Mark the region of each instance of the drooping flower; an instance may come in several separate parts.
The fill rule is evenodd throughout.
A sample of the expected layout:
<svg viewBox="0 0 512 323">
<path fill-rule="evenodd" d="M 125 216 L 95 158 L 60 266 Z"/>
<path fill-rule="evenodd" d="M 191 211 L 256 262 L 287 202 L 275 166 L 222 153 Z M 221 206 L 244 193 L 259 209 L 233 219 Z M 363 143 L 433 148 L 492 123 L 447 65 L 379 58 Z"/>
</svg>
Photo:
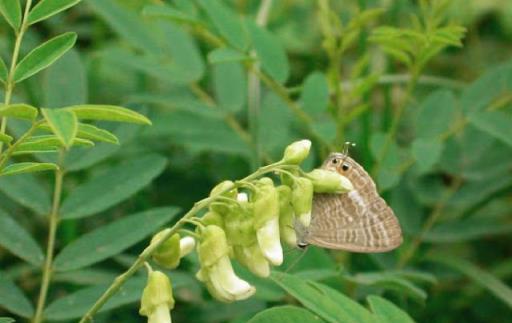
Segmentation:
<svg viewBox="0 0 512 323">
<path fill-rule="evenodd" d="M 174 307 L 175 302 L 173 297 L 171 281 L 167 275 L 159 271 L 153 271 L 151 270 L 148 276 L 148 280 L 141 299 L 141 306 L 139 311 L 140 315 L 147 316 L 148 318 L 148 323 L 171 323 L 171 319 L 170 312 Z"/>
<path fill-rule="evenodd" d="M 245 299 L 253 295 L 256 289 L 245 281 L 239 278 L 235 273 L 232 267 L 229 257 L 229 248 L 224 230 L 216 225 L 209 225 L 203 229 L 201 237 L 201 242 L 198 247 L 198 253 L 201 264 L 201 268 L 196 277 L 205 283 L 207 287 L 213 296 L 221 301 L 228 302 Z"/>
<path fill-rule="evenodd" d="M 296 217 L 305 227 L 309 226 L 311 219 L 311 215 L 313 195 L 314 191 L 312 182 L 308 179 L 303 177 L 295 178 L 292 190 L 292 195 L 291 200 L 294 211 Z"/>
<path fill-rule="evenodd" d="M 277 266 L 282 264 L 283 260 L 283 252 L 280 242 L 279 219 L 279 194 L 275 188 L 272 180 L 267 177 L 263 177 L 257 183 L 257 189 L 255 193 L 254 204 L 254 225 L 256 232 L 258 243 L 263 254 L 270 263 Z"/>
<path fill-rule="evenodd" d="M 225 216 L 225 225 L 226 235 L 232 247 L 234 256 L 242 265 L 246 267 L 254 274 L 261 277 L 268 277 L 270 274 L 270 267 L 268 261 L 264 256 L 258 244 L 254 224 L 254 204 L 248 202 L 244 197 L 239 200 L 238 208 L 234 208 Z"/>
<path fill-rule="evenodd" d="M 283 241 L 294 248 L 297 244 L 297 237 L 294 229 L 295 217 L 294 211 L 291 202 L 291 196 L 292 192 L 290 187 L 285 185 L 281 185 L 276 188 L 278 192 L 279 196 L 279 203 L 280 207 L 279 216 L 279 222 L 280 236 Z"/>
</svg>

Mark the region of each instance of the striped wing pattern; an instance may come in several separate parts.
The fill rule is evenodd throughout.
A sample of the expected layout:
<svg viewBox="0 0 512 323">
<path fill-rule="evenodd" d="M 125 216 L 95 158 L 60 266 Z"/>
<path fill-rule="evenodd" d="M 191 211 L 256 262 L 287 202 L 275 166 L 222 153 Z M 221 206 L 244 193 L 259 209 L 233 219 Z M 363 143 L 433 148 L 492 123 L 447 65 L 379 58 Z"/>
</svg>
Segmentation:
<svg viewBox="0 0 512 323">
<path fill-rule="evenodd" d="M 348 157 L 345 162 L 351 165 L 350 170 L 342 173 L 353 183 L 354 190 L 345 194 L 315 194 L 311 223 L 307 231 L 306 241 L 311 244 L 326 248 L 368 253 L 389 251 L 399 246 L 402 241 L 402 235 L 400 225 L 393 211 L 379 195 L 375 184 L 368 173 L 355 161 Z"/>
</svg>

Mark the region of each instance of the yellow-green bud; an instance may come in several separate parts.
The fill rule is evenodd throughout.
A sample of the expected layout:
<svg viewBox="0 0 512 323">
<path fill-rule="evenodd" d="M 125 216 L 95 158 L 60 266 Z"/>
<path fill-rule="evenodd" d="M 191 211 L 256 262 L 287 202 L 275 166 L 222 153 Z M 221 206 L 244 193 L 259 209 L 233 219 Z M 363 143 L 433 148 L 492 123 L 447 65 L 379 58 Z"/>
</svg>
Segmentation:
<svg viewBox="0 0 512 323">
<path fill-rule="evenodd" d="M 283 241 L 292 247 L 296 247 L 297 243 L 297 239 L 294 227 L 295 216 L 293 208 L 291 203 L 291 199 L 292 191 L 290 187 L 285 185 L 280 185 L 277 189 L 279 196 L 280 212 L 279 218 L 280 236 Z"/>
<path fill-rule="evenodd" d="M 254 208 L 252 203 L 239 203 L 239 207 L 233 208 L 225 217 L 225 223 L 226 235 L 231 245 L 237 245 L 248 246 L 256 241 L 254 225 Z"/>
<path fill-rule="evenodd" d="M 271 179 L 267 177 L 263 177 L 256 184 L 258 189 L 255 193 L 254 204 L 254 225 L 256 230 L 264 225 L 268 221 L 275 218 L 278 218 L 279 214 L 279 199 L 278 194 Z"/>
<path fill-rule="evenodd" d="M 218 213 L 214 211 L 209 211 L 201 218 L 201 222 L 206 226 L 211 225 L 215 225 L 220 227 L 224 227 L 224 220 L 222 216 Z"/>
<path fill-rule="evenodd" d="M 220 258 L 227 256 L 229 253 L 229 247 L 227 243 L 226 236 L 224 230 L 218 226 L 214 225 L 209 225 L 204 228 L 202 232 L 201 238 L 201 242 L 198 247 L 198 254 L 200 261 L 202 265 L 208 267 L 213 265 L 218 262 Z"/>
<path fill-rule="evenodd" d="M 144 288 L 141 300 L 141 306 L 139 311 L 140 315 L 148 316 L 148 323 L 171 323 L 170 311 L 174 306 L 175 301 L 174 301 L 171 282 L 168 276 L 159 271 L 151 271 L 149 274 L 147 283 L 145 288 Z"/>
<path fill-rule="evenodd" d="M 306 159 L 309 153 L 311 145 L 311 141 L 307 140 L 301 140 L 293 143 L 286 147 L 282 161 L 288 164 L 299 164 L 305 159 Z"/>
<path fill-rule="evenodd" d="M 292 197 L 291 201 L 294 209 L 295 215 L 302 223 L 305 227 L 309 226 L 311 219 L 311 215 L 313 195 L 313 186 L 312 182 L 308 178 L 300 177 L 295 180 L 292 191 Z"/>
<path fill-rule="evenodd" d="M 233 182 L 228 180 L 227 180 L 220 183 L 213 188 L 210 193 L 210 196 L 214 196 L 219 194 L 222 192 L 221 196 L 229 198 L 235 199 L 238 193 Z M 225 203 L 227 202 L 218 201 L 220 202 L 214 202 L 210 204 L 210 210 L 214 211 L 222 215 L 230 211 L 230 206 Z"/>
<path fill-rule="evenodd" d="M 162 244 L 155 251 L 152 256 L 153 260 L 164 268 L 171 269 L 178 267 L 180 260 L 180 234 L 175 234 L 170 237 Z M 151 241 L 151 244 L 154 244 L 160 241 L 164 235 L 166 235 L 171 229 L 165 229 L 154 235 Z"/>
<path fill-rule="evenodd" d="M 345 177 L 336 172 L 322 169 L 316 169 L 305 175 L 312 181 L 315 193 L 345 193 L 353 189 L 352 183 Z"/>
</svg>

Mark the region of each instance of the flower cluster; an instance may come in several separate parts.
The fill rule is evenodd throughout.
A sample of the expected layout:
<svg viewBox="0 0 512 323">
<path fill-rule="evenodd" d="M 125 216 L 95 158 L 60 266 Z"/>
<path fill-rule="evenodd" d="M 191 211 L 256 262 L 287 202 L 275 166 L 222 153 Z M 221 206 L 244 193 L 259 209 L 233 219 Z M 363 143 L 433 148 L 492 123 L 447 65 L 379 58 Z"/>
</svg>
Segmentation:
<svg viewBox="0 0 512 323">
<path fill-rule="evenodd" d="M 352 189 L 351 181 L 336 172 L 319 169 L 306 173 L 298 165 L 308 156 L 311 144 L 310 140 L 302 140 L 288 146 L 281 161 L 261 169 L 252 176 L 238 182 L 226 181 L 222 182 L 213 188 L 210 194 L 207 212 L 200 218 L 193 219 L 196 229 L 194 235 L 198 242 L 196 247 L 201 267 L 196 275 L 197 279 L 204 283 L 211 295 L 220 301 L 229 302 L 246 299 L 255 293 L 255 288 L 237 276 L 230 261 L 235 260 L 255 275 L 262 277 L 269 277 L 272 266 L 280 266 L 283 260 L 282 242 L 295 247 L 297 243 L 297 236 L 294 228 L 296 221 L 300 221 L 302 226 L 306 227 L 310 224 L 313 199 L 314 193 L 344 193 Z M 153 237 L 152 243 L 158 243 L 159 247 L 153 254 L 153 260 L 163 267 L 171 269 L 178 266 L 181 258 L 193 248 L 194 240 L 190 237 L 181 238 L 178 234 L 173 235 L 164 242 L 160 241 L 162 236 L 169 236 L 169 232 L 165 230 Z M 280 184 L 276 185 L 276 180 L 268 176 L 269 172 L 278 175 Z M 143 313 L 149 313 L 147 309 Z"/>
</svg>

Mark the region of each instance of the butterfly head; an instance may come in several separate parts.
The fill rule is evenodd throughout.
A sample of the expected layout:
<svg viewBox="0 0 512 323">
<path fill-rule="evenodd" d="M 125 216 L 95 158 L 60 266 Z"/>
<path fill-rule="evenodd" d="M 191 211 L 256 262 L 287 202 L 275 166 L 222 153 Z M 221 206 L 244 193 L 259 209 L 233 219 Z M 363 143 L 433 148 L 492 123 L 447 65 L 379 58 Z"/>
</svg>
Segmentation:
<svg viewBox="0 0 512 323">
<path fill-rule="evenodd" d="M 332 153 L 326 160 L 323 165 L 322 168 L 327 170 L 339 172 L 338 173 L 345 176 L 350 173 L 353 165 L 352 159 L 348 157 L 348 155 L 341 153 Z"/>
</svg>

